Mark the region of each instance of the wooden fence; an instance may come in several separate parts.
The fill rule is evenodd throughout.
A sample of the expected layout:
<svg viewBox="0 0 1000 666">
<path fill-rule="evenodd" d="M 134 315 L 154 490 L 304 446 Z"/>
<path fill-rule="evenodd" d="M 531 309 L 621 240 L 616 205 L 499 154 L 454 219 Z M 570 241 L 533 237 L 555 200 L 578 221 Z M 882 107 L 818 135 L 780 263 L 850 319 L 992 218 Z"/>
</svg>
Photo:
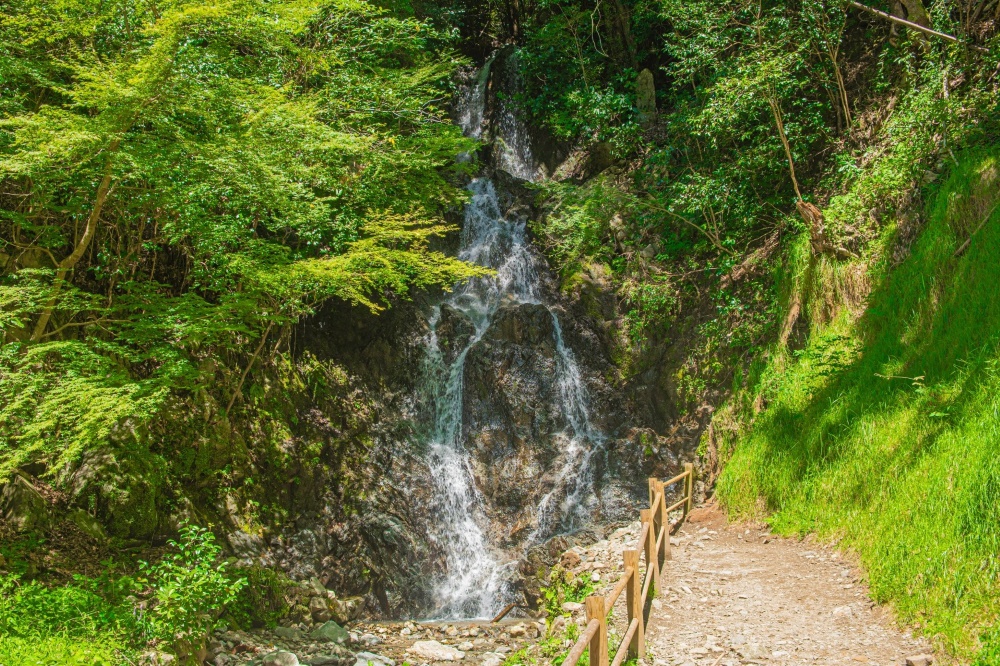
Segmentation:
<svg viewBox="0 0 1000 666">
<path fill-rule="evenodd" d="M 668 513 L 682 506 L 686 519 L 692 507 L 694 476 L 693 464 L 684 464 L 684 472 L 665 482 L 649 478 L 650 507 L 640 511 L 642 525 L 636 549 L 623 550 L 623 575 L 608 596 L 591 596 L 586 599 L 585 609 L 588 622 L 583 632 L 563 662 L 563 666 L 575 666 L 589 646 L 590 666 L 609 666 L 619 666 L 627 659 L 643 658 L 645 654 L 645 633 L 647 614 L 647 605 L 658 592 L 662 566 L 671 558 L 670 547 Z M 609 652 L 607 619 L 623 590 L 626 594 L 627 630 L 619 645 L 614 648 L 613 657 Z M 684 481 L 683 497 L 670 506 L 666 505 L 666 487 Z M 644 568 L 640 565 L 640 550 L 643 556 Z"/>
</svg>

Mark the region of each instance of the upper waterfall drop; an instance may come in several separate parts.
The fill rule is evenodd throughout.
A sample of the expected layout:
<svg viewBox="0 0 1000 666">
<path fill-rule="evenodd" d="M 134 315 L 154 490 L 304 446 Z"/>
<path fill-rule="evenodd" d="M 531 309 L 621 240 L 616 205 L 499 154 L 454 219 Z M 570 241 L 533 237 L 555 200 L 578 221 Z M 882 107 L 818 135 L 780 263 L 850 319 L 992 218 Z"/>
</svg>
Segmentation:
<svg viewBox="0 0 1000 666">
<path fill-rule="evenodd" d="M 503 552 L 476 479 L 471 453 L 467 447 L 464 418 L 466 361 L 474 348 L 488 335 L 502 307 L 540 305 L 551 319 L 555 382 L 558 395 L 551 406 L 564 425 L 552 444 L 556 452 L 551 471 L 552 481 L 534 512 L 534 527 L 524 546 L 584 525 L 594 506 L 592 458 L 604 445 L 604 435 L 591 424 L 588 392 L 574 354 L 564 340 L 562 325 L 554 308 L 545 301 L 541 277 L 542 263 L 528 242 L 525 219 L 503 214 L 494 181 L 482 176 L 469 183 L 470 200 L 465 208 L 458 255 L 463 260 L 493 269 L 496 276 L 471 280 L 457 287 L 432 309 L 427 340 L 424 395 L 432 407 L 426 447 L 426 462 L 433 481 L 432 511 L 435 519 L 432 537 L 444 553 L 446 573 L 434 584 L 436 618 L 489 618 L 512 597 L 516 560 L 522 553 Z M 466 135 L 479 138 L 488 119 L 491 137 L 499 151 L 495 157 L 499 168 L 529 181 L 536 172 L 527 133 L 507 95 L 489 119 L 487 105 L 491 58 L 459 97 L 458 119 Z M 459 347 L 449 348 L 439 334 L 446 311 L 471 322 L 472 331 Z"/>
</svg>

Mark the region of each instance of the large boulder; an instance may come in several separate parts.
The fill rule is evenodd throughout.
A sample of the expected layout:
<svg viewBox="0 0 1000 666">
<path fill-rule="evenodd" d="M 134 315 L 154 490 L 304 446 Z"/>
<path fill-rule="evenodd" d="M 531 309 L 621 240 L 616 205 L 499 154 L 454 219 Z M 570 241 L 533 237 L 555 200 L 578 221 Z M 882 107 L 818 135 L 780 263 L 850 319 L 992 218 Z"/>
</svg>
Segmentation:
<svg viewBox="0 0 1000 666">
<path fill-rule="evenodd" d="M 293 653 L 281 650 L 277 650 L 264 656 L 262 660 L 262 666 L 299 666 L 299 661 L 297 656 Z"/>
<path fill-rule="evenodd" d="M 339 644 L 345 644 L 349 638 L 348 632 L 336 622 L 331 620 L 324 623 L 311 632 L 310 637 L 318 641 L 331 642 Z"/>
<path fill-rule="evenodd" d="M 425 641 L 416 641 L 411 647 L 407 649 L 407 653 L 425 662 L 456 661 L 464 659 L 465 653 L 453 647 L 444 645 L 435 640 L 427 640 Z"/>
<path fill-rule="evenodd" d="M 47 502 L 27 478 L 17 473 L 5 487 L 0 495 L 0 508 L 5 519 L 12 524 L 20 531 L 37 531 L 47 529 L 51 523 L 51 519 Z"/>
<path fill-rule="evenodd" d="M 319 623 L 323 623 L 331 619 L 331 614 L 328 601 L 325 597 L 315 596 L 310 599 L 309 608 L 313 620 Z"/>
<path fill-rule="evenodd" d="M 321 651 L 303 659 L 303 663 L 313 666 L 352 666 L 356 663 L 357 659 L 354 653 L 338 645 L 328 645 L 321 648 Z"/>
<path fill-rule="evenodd" d="M 273 631 L 274 635 L 282 639 L 300 641 L 306 639 L 306 634 L 300 629 L 293 627 L 288 627 L 278 626 Z"/>
<path fill-rule="evenodd" d="M 636 86 L 636 103 L 640 122 L 644 127 L 648 127 L 655 123 L 657 115 L 654 78 L 652 72 L 648 69 L 644 69 L 637 75 Z"/>
<path fill-rule="evenodd" d="M 101 542 L 107 541 L 107 536 L 100 522 L 83 509 L 78 509 L 70 512 L 67 516 L 67 519 L 79 528 L 83 532 L 95 540 Z"/>
<path fill-rule="evenodd" d="M 374 653 L 362 651 L 358 653 L 357 652 L 355 666 L 396 666 L 396 662 L 388 657 Z"/>
<path fill-rule="evenodd" d="M 359 619 L 364 609 L 365 603 L 364 598 L 355 596 L 356 597 L 348 597 L 342 600 L 336 599 L 331 600 L 330 604 L 332 616 L 335 621 L 341 624 L 346 624 Z"/>
<path fill-rule="evenodd" d="M 158 505 L 163 499 L 163 488 L 166 478 L 164 461 L 147 450 L 121 451 L 111 446 L 86 451 L 76 466 L 64 473 L 60 481 L 69 491 L 73 503 L 80 505 L 94 500 L 98 518 L 111 535 L 125 538 L 148 539 L 165 527 L 165 518 L 159 514 Z"/>
</svg>

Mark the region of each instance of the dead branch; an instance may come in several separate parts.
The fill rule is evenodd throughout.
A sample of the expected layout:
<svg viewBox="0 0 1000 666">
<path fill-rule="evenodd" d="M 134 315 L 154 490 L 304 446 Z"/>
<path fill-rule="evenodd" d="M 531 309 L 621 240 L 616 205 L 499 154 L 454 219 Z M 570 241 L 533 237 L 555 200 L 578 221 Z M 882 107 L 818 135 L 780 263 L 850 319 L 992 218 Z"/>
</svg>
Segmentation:
<svg viewBox="0 0 1000 666">
<path fill-rule="evenodd" d="M 863 11 L 873 14 L 890 21 L 918 31 L 925 34 L 943 39 L 950 42 L 963 44 L 974 50 L 989 54 L 989 49 L 980 46 L 971 44 L 957 37 L 936 31 L 932 29 L 879 10 L 869 7 L 853 0 L 846 0 L 848 4 Z"/>
</svg>

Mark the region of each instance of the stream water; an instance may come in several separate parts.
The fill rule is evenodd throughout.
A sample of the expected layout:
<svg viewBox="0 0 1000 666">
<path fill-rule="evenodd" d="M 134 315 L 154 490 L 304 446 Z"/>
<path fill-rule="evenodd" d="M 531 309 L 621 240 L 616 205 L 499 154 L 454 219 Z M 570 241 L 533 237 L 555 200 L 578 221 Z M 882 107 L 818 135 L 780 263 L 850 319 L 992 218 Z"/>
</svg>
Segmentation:
<svg viewBox="0 0 1000 666">
<path fill-rule="evenodd" d="M 503 216 L 493 180 L 481 176 L 469 184 L 470 200 L 465 209 L 458 255 L 461 259 L 496 270 L 495 277 L 472 280 L 454 290 L 432 310 L 426 353 L 426 392 L 434 407 L 426 460 L 434 481 L 434 538 L 446 555 L 446 574 L 435 583 L 436 618 L 489 618 L 511 599 L 516 554 L 502 552 L 491 541 L 483 499 L 476 486 L 470 458 L 463 437 L 463 399 L 465 364 L 468 354 L 489 329 L 501 304 L 541 304 L 547 307 L 553 322 L 558 406 L 566 425 L 556 437 L 560 453 L 551 490 L 543 496 L 536 510 L 536 524 L 527 545 L 538 542 L 550 536 L 578 528 L 587 520 L 595 500 L 591 459 L 604 443 L 603 435 L 590 423 L 588 394 L 572 350 L 565 344 L 561 323 L 555 311 L 545 303 L 540 289 L 539 262 L 526 237 L 525 220 Z M 500 105 L 493 130 L 500 153 L 498 161 L 502 169 L 527 180 L 535 171 L 526 132 L 511 108 Z M 466 134 L 478 138 L 482 135 L 490 60 L 460 98 L 458 116 Z M 476 329 L 468 341 L 449 362 L 438 337 L 438 326 L 444 304 L 464 314 Z"/>
</svg>

